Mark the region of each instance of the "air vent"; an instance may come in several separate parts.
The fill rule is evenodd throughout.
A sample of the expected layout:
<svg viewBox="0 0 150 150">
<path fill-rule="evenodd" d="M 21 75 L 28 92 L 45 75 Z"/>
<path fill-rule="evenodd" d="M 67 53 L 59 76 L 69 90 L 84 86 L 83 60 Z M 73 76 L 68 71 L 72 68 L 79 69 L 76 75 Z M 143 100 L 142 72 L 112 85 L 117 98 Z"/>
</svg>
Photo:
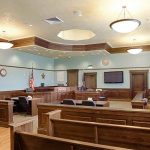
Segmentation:
<svg viewBox="0 0 150 150">
<path fill-rule="evenodd" d="M 46 19 L 45 21 L 50 24 L 59 24 L 63 22 L 63 20 L 61 20 L 61 19 L 57 17 L 53 17 L 53 18 Z"/>
</svg>

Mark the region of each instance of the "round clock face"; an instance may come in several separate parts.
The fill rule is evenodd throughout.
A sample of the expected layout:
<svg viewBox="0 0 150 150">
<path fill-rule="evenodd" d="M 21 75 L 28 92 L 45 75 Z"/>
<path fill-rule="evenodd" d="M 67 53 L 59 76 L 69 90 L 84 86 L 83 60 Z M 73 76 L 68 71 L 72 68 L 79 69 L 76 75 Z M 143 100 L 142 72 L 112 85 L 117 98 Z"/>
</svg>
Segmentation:
<svg viewBox="0 0 150 150">
<path fill-rule="evenodd" d="M 0 75 L 4 77 L 4 75 L 5 77 L 7 73 L 6 69 L 2 68 L 0 71 Z"/>
</svg>

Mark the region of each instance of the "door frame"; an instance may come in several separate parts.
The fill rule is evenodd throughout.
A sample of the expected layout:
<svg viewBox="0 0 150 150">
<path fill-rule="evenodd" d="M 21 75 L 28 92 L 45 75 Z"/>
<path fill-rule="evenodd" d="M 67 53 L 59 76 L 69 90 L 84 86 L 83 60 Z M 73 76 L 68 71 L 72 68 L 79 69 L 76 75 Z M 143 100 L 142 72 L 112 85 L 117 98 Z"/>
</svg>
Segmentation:
<svg viewBox="0 0 150 150">
<path fill-rule="evenodd" d="M 131 93 L 131 97 L 133 97 L 133 89 L 132 80 L 132 76 L 135 74 L 143 74 L 144 76 L 144 90 L 146 90 L 147 92 L 148 86 L 148 74 L 149 70 L 130 70 L 130 85 Z"/>
<path fill-rule="evenodd" d="M 96 75 L 95 81 L 96 85 L 96 89 L 97 87 L 97 72 L 85 72 L 84 75 L 84 82 L 85 80 L 85 76 L 88 75 Z M 86 82 L 85 85 L 86 87 Z"/>
</svg>

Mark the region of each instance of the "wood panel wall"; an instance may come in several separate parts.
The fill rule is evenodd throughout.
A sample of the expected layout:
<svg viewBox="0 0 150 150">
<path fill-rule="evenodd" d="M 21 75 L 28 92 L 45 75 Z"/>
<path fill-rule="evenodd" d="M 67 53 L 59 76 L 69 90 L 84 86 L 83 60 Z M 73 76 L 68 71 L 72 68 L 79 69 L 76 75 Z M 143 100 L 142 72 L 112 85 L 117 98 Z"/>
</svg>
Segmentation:
<svg viewBox="0 0 150 150">
<path fill-rule="evenodd" d="M 0 100 L 0 126 L 8 127 L 11 122 L 12 124 L 13 120 L 13 102 L 9 101 Z"/>
<path fill-rule="evenodd" d="M 148 110 L 143 110 L 129 109 L 127 110 L 107 108 L 96 107 L 98 108 L 79 106 L 73 106 L 54 104 L 39 104 L 38 107 L 38 126 L 39 124 L 38 130 L 40 134 L 41 131 L 41 133 L 45 131 L 46 125 L 44 114 L 45 113 L 56 110 L 61 110 L 62 112 L 61 116 L 63 119 L 67 119 L 83 121 L 95 122 L 104 123 L 117 124 L 122 125 L 139 126 L 146 127 L 150 127 L 150 111 Z"/>
<path fill-rule="evenodd" d="M 138 127 L 127 126 L 119 125 L 113 125 L 97 123 L 94 123 L 82 121 L 73 121 L 65 119 L 51 119 L 51 127 L 53 131 L 53 136 L 63 138 L 75 140 L 79 140 L 81 141 L 94 143 L 121 147 L 134 149 L 143 150 L 149 150 L 150 146 L 150 128 Z"/>
<path fill-rule="evenodd" d="M 98 144 L 91 143 L 78 141 L 55 137 L 39 135 L 37 134 L 33 134 L 22 132 L 15 132 L 15 142 L 14 149 L 17 150 L 22 150 L 20 149 L 27 150 L 42 150 L 40 149 L 48 150 L 130 150 L 128 149 L 118 147 L 110 146 L 109 146 Z"/>
</svg>

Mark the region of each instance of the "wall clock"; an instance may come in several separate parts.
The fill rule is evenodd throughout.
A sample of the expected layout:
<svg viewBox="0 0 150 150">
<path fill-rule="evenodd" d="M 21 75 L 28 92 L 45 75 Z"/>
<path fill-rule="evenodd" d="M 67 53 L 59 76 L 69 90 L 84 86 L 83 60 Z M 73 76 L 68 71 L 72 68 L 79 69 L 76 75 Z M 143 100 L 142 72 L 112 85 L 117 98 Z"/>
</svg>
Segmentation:
<svg viewBox="0 0 150 150">
<path fill-rule="evenodd" d="M 6 69 L 2 68 L 0 71 L 0 75 L 3 77 L 4 77 L 8 74 L 7 73 Z"/>
</svg>

